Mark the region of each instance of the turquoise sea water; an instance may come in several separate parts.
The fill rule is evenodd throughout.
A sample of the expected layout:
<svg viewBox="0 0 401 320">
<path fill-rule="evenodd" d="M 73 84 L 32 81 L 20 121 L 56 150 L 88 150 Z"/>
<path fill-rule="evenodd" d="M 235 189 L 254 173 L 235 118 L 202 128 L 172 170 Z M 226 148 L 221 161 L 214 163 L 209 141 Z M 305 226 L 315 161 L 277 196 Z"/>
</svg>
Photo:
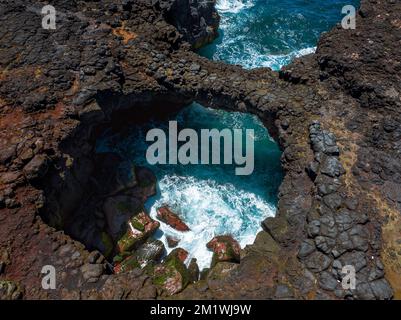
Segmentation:
<svg viewBox="0 0 401 320">
<path fill-rule="evenodd" d="M 213 59 L 241 65 L 247 68 L 268 67 L 278 71 L 282 66 L 288 64 L 292 59 L 315 51 L 317 42 L 321 33 L 329 30 L 345 16 L 341 12 L 343 6 L 348 5 L 359 6 L 359 0 L 217 0 L 217 8 L 221 17 L 220 36 L 214 43 L 203 48 L 198 52 L 203 56 Z"/>
<path fill-rule="evenodd" d="M 124 158 L 138 165 L 147 166 L 155 172 L 158 180 L 158 194 L 146 203 L 150 215 L 155 218 L 157 208 L 166 204 L 179 214 L 192 231 L 185 233 L 177 232 L 162 222 L 156 237 L 162 240 L 167 248 L 166 235 L 171 235 L 180 239 L 179 246 L 189 251 L 189 259 L 193 257 L 197 258 L 200 269 L 209 267 L 212 254 L 206 247 L 206 243 L 216 235 L 231 234 L 239 241 L 242 247 L 253 242 L 257 233 L 261 229 L 260 222 L 269 216 L 274 216 L 276 207 L 278 188 L 282 180 L 283 175 L 280 165 L 281 152 L 262 124 L 255 116 L 237 113 L 212 110 L 194 104 L 167 119 L 153 121 L 142 127 L 133 127 L 123 133 L 115 134 L 108 132 L 98 141 L 97 152 L 116 151 Z M 201 50 L 200 53 L 212 59 L 219 60 L 242 65 L 247 68 L 266 66 L 276 69 L 290 62 L 293 57 L 314 51 L 319 35 L 341 20 L 341 9 L 344 4 L 357 4 L 357 0 L 218 0 L 218 9 L 222 17 L 221 36 L 212 44 Z M 255 146 L 255 170 L 251 176 L 236 176 L 234 165 L 148 165 L 145 156 L 147 147 L 151 144 L 145 141 L 146 133 L 153 128 L 162 128 L 168 133 L 168 120 L 177 120 L 179 128 L 206 129 L 253 129 Z"/>
<path fill-rule="evenodd" d="M 146 205 L 151 216 L 155 218 L 157 208 L 166 204 L 179 214 L 191 229 L 188 233 L 178 232 L 163 223 L 157 235 L 167 245 L 165 235 L 171 235 L 181 240 L 179 246 L 189 251 L 191 257 L 197 258 L 200 268 L 208 267 L 211 260 L 212 254 L 206 247 L 206 243 L 216 235 L 231 233 L 243 246 L 252 243 L 263 219 L 274 215 L 278 189 L 282 176 L 280 165 L 280 151 L 277 145 L 269 136 L 267 131 L 257 117 L 252 115 L 208 109 L 194 103 L 170 118 L 151 122 L 147 126 L 133 127 L 123 134 L 106 133 L 104 137 L 98 141 L 97 152 L 116 151 L 124 158 L 133 162 L 137 165 L 146 166 L 152 169 L 158 180 L 158 195 L 148 201 Z M 161 128 L 168 134 L 168 120 L 177 120 L 179 130 L 186 128 L 195 129 L 198 133 L 202 129 L 254 129 L 254 134 L 250 137 L 254 140 L 255 152 L 255 168 L 253 174 L 246 176 L 235 176 L 235 165 L 149 165 L 146 159 L 146 151 L 151 142 L 146 142 L 146 133 L 153 128 Z"/>
</svg>

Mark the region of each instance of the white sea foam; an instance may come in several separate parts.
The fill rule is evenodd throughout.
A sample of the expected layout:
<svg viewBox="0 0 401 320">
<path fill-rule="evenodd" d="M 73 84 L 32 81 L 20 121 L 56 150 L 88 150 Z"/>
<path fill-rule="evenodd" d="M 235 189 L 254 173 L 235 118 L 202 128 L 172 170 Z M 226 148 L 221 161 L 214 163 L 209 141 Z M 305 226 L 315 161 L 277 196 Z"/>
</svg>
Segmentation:
<svg viewBox="0 0 401 320">
<path fill-rule="evenodd" d="M 315 53 L 317 47 L 312 47 L 304 48 L 299 50 L 295 50 L 287 54 L 269 54 L 263 53 L 262 49 L 255 46 L 245 45 L 241 50 L 241 52 L 235 52 L 234 50 L 235 46 L 231 46 L 231 41 L 228 41 L 226 43 L 221 49 L 222 52 L 226 51 L 224 47 L 228 48 L 227 50 L 232 50 L 229 58 L 229 62 L 233 64 L 237 64 L 249 69 L 261 67 L 268 67 L 274 70 L 278 70 L 285 65 L 289 64 L 293 59 L 306 55 L 310 54 Z M 218 52 L 214 58 L 216 60 L 221 60 Z M 232 41 L 233 42 L 238 41 L 238 38 Z"/>
<path fill-rule="evenodd" d="M 253 2 L 250 0 L 218 0 L 216 4 L 216 9 L 222 12 L 237 13 L 241 10 L 247 8 L 249 8 L 253 6 Z"/>
<path fill-rule="evenodd" d="M 161 198 L 154 203 L 150 209 L 150 215 L 156 219 L 156 209 L 164 204 L 168 204 L 178 211 L 182 218 L 191 230 L 187 232 L 179 232 L 162 222 L 160 228 L 163 233 L 158 235 L 167 248 L 166 234 L 180 239 L 179 247 L 186 249 L 189 253 L 188 262 L 192 257 L 196 258 L 200 269 L 210 266 L 212 252 L 207 249 L 206 245 L 215 235 L 230 234 L 240 243 L 241 247 L 253 243 L 255 236 L 261 229 L 260 224 L 263 219 L 269 216 L 273 216 L 275 211 L 274 207 L 253 193 L 241 190 L 231 184 L 221 185 L 212 180 L 203 180 L 193 177 L 173 175 L 165 175 L 159 183 Z"/>
</svg>

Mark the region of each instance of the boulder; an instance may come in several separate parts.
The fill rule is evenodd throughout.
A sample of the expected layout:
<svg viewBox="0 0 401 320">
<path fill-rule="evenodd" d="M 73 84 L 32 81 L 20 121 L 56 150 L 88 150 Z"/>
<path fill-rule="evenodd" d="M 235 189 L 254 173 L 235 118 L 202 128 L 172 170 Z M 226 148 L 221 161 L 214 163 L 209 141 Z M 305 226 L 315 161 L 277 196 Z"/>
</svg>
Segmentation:
<svg viewBox="0 0 401 320">
<path fill-rule="evenodd" d="M 121 234 L 124 230 L 123 229 L 126 225 L 128 220 L 135 215 L 143 211 L 143 203 L 140 199 L 129 196 L 123 195 L 117 195 L 119 196 L 110 197 L 106 199 L 103 205 L 103 210 L 107 224 L 108 232 L 115 241 Z"/>
<path fill-rule="evenodd" d="M 219 262 L 233 262 L 240 263 L 240 252 L 241 248 L 238 242 L 231 236 L 227 235 L 217 236 L 207 243 L 207 248 L 213 251 L 212 266 L 213 266 Z"/>
<path fill-rule="evenodd" d="M 159 222 L 155 221 L 148 215 L 143 211 L 130 219 L 127 224 L 127 230 L 123 236 L 118 240 L 117 244 L 117 248 L 119 252 L 124 252 L 133 250 L 137 248 L 147 240 L 160 226 Z"/>
<path fill-rule="evenodd" d="M 172 212 L 168 206 L 164 206 L 162 207 L 157 209 L 157 218 L 163 222 L 167 224 L 176 230 L 185 232 L 190 230 L 189 228 L 181 219 L 176 213 Z"/>
<path fill-rule="evenodd" d="M 198 281 L 200 273 L 198 263 L 197 265 L 197 260 L 196 258 L 192 258 L 190 262 L 188 268 L 188 270 L 190 274 L 190 280 L 191 282 L 195 282 Z"/>
<path fill-rule="evenodd" d="M 169 248 L 175 248 L 178 244 L 180 241 L 180 240 L 172 236 L 167 235 L 166 237 L 167 243 Z"/>
<path fill-rule="evenodd" d="M 28 180 L 32 180 L 43 177 L 47 172 L 48 168 L 48 160 L 47 156 L 42 154 L 38 154 L 24 167 L 23 171 L 25 176 Z"/>
<path fill-rule="evenodd" d="M 180 248 L 176 248 L 168 255 L 163 263 L 154 267 L 153 272 L 153 283 L 156 285 L 161 287 L 166 290 L 167 294 L 172 295 L 177 293 L 181 291 L 190 283 L 191 277 L 190 273 L 187 268 L 184 262 L 189 254 L 185 250 Z"/>
</svg>

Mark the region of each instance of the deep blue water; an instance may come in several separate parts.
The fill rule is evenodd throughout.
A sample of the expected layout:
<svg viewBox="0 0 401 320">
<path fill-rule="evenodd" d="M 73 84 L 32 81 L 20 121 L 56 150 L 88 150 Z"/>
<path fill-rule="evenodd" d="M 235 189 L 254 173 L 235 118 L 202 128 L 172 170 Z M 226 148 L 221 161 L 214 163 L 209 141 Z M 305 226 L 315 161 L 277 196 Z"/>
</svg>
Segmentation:
<svg viewBox="0 0 401 320">
<path fill-rule="evenodd" d="M 232 64 L 238 64 L 247 68 L 264 67 L 269 67 L 276 70 L 287 64 L 295 57 L 314 52 L 321 33 L 329 30 L 344 17 L 341 12 L 343 5 L 359 6 L 359 0 L 217 0 L 217 8 L 221 17 L 220 36 L 214 43 L 203 48 L 198 52 L 202 55 L 211 59 L 225 61 Z"/>
</svg>

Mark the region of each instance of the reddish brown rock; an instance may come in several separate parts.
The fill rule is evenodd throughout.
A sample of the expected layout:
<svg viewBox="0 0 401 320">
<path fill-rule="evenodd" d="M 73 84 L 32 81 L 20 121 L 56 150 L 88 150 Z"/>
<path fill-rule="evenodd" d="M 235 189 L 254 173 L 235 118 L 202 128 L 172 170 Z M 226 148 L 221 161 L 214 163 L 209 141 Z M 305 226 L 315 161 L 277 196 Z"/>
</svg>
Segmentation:
<svg viewBox="0 0 401 320">
<path fill-rule="evenodd" d="M 126 232 L 123 236 L 118 242 L 117 245 L 119 252 L 124 252 L 132 250 L 136 248 L 141 244 L 145 242 L 160 226 L 159 222 L 155 221 L 149 216 L 145 212 L 141 212 L 129 220 L 128 224 L 128 228 Z"/>
<path fill-rule="evenodd" d="M 212 266 L 219 262 L 240 262 L 240 251 L 241 249 L 239 244 L 232 236 L 226 235 L 221 236 L 217 236 L 207 243 L 207 248 L 214 252 L 212 262 Z"/>
<path fill-rule="evenodd" d="M 191 276 L 189 271 L 184 263 L 188 255 L 187 251 L 181 248 L 177 248 L 172 251 L 166 258 L 162 264 L 156 266 L 153 271 L 153 283 L 158 286 L 162 287 L 167 293 L 169 295 L 177 293 L 183 290 L 190 282 Z"/>
<path fill-rule="evenodd" d="M 163 222 L 169 225 L 176 230 L 185 232 L 190 230 L 189 228 L 181 219 L 176 213 L 172 212 L 168 206 L 164 206 L 158 209 L 157 210 L 157 218 Z"/>
</svg>

